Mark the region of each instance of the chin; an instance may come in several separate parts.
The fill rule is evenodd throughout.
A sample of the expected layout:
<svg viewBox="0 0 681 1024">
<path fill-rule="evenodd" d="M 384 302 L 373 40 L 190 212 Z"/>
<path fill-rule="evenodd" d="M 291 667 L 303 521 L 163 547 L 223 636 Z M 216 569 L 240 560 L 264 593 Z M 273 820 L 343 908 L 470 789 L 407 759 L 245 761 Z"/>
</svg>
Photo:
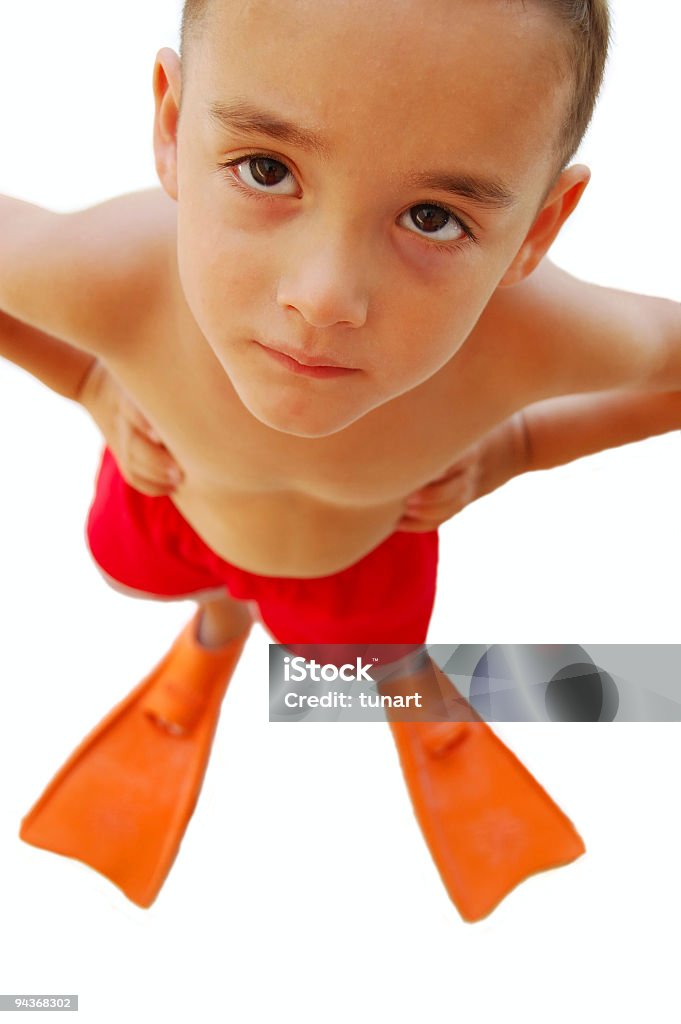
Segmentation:
<svg viewBox="0 0 681 1024">
<path fill-rule="evenodd" d="M 285 401 L 283 395 L 278 402 L 267 401 L 252 393 L 248 388 L 242 389 L 235 384 L 235 389 L 246 409 L 261 423 L 271 429 L 293 436 L 310 439 L 327 437 L 339 432 L 363 416 L 366 410 L 331 410 L 321 402 L 310 403 L 295 396 Z"/>
<path fill-rule="evenodd" d="M 297 437 L 311 439 L 327 437 L 336 434 L 354 422 L 360 416 L 340 418 L 326 415 L 318 417 L 306 416 L 297 416 L 283 413 L 244 403 L 249 412 L 262 424 L 278 432 Z"/>
</svg>

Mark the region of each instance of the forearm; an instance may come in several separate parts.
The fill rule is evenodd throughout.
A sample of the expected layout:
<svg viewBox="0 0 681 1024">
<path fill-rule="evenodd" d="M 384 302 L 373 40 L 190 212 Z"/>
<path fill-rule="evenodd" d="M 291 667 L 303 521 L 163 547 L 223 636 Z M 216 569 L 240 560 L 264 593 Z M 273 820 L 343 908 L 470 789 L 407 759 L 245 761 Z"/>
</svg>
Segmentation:
<svg viewBox="0 0 681 1024">
<path fill-rule="evenodd" d="M 667 392 L 605 392 L 581 395 L 572 395 L 548 400 L 526 407 L 523 412 L 527 434 L 528 470 L 548 469 L 587 455 L 675 430 L 681 429 L 681 391 Z"/>
<path fill-rule="evenodd" d="M 95 360 L 93 355 L 75 348 L 56 338 L 40 331 L 0 311 L 0 355 L 24 369 L 54 391 L 67 398 L 77 400 L 83 382 Z"/>
</svg>

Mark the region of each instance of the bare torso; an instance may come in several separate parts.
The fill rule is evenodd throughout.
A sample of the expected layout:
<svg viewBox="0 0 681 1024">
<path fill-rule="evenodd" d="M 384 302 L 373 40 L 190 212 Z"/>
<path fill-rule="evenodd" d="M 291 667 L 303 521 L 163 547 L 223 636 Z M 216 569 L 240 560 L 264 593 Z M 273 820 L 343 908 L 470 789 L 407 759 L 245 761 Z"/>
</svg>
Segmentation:
<svg viewBox="0 0 681 1024">
<path fill-rule="evenodd" d="M 174 267 L 174 229 L 169 221 L 166 267 L 160 267 L 159 309 L 122 350 L 103 359 L 150 420 L 186 475 L 173 497 L 174 504 L 205 542 L 221 557 L 246 570 L 269 576 L 316 577 L 336 572 L 357 561 L 393 532 L 408 494 L 441 474 L 473 441 L 526 402 L 518 381 L 518 362 L 482 320 L 457 355 L 425 383 L 386 404 L 332 436 L 310 439 L 284 434 L 262 424 L 245 409 L 185 304 Z"/>
</svg>

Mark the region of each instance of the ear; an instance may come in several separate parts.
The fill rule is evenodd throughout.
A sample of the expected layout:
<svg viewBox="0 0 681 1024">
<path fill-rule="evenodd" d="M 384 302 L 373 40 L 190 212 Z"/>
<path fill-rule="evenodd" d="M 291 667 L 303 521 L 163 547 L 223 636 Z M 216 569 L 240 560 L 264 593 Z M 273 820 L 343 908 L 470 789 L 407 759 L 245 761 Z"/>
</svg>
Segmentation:
<svg viewBox="0 0 681 1024">
<path fill-rule="evenodd" d="M 562 172 L 549 193 L 514 259 L 500 282 L 500 286 L 508 286 L 516 284 L 527 277 L 543 259 L 564 224 L 577 205 L 590 179 L 591 171 L 584 165 L 575 165 Z"/>
<path fill-rule="evenodd" d="M 155 101 L 154 136 L 154 150 L 157 173 L 164 190 L 172 199 L 178 199 L 177 150 L 177 138 L 181 93 L 181 62 L 179 56 L 170 48 L 163 48 L 157 55 L 153 76 L 153 89 Z"/>
</svg>

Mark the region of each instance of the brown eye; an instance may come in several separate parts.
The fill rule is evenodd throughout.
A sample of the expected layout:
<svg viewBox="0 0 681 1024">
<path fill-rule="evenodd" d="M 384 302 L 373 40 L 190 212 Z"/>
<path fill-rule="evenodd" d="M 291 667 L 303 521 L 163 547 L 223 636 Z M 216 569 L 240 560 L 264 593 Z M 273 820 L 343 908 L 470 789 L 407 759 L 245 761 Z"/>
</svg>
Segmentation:
<svg viewBox="0 0 681 1024">
<path fill-rule="evenodd" d="M 290 196 L 295 195 L 298 189 L 297 181 L 287 167 L 280 161 L 266 155 L 257 154 L 232 161 L 224 166 L 228 168 L 233 168 L 236 175 L 244 185 L 248 186 L 253 192 L 271 192 L 274 196 L 286 195 Z"/>
<path fill-rule="evenodd" d="M 447 225 L 450 219 L 450 215 L 447 211 L 440 207 L 432 205 L 422 205 L 411 208 L 410 215 L 414 225 L 422 231 L 430 233 L 439 231 Z"/>
<path fill-rule="evenodd" d="M 413 206 L 403 214 L 397 222 L 415 234 L 419 234 L 423 237 L 431 237 L 438 242 L 451 242 L 458 241 L 467 236 L 468 232 L 457 216 L 444 207 L 430 203 L 422 203 Z"/>
<path fill-rule="evenodd" d="M 259 157 L 249 160 L 249 169 L 254 181 L 263 186 L 268 187 L 274 186 L 282 183 L 286 178 L 289 173 L 287 168 L 278 161 L 265 157 Z"/>
</svg>

